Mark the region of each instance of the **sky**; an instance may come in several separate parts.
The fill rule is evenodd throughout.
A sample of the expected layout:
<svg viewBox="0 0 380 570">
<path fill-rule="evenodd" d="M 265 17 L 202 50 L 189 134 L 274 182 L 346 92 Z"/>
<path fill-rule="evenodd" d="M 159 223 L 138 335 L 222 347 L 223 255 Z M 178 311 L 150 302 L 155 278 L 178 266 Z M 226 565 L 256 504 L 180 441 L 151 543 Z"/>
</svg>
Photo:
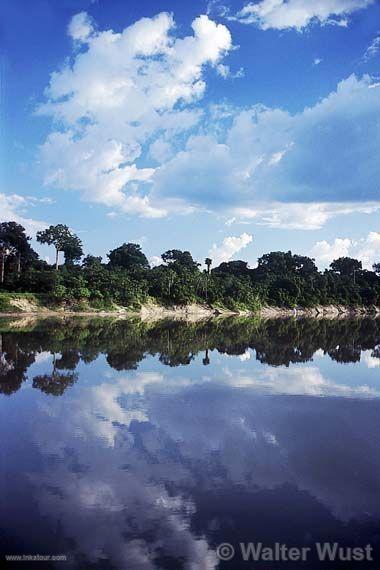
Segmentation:
<svg viewBox="0 0 380 570">
<path fill-rule="evenodd" d="M 321 269 L 343 254 L 359 258 L 367 269 L 380 260 L 380 2 L 373 0 L 221 0 L 182 2 L 169 0 L 2 0 L 0 10 L 1 129 L 0 196 L 0 221 L 14 220 L 24 225 L 30 235 L 51 224 L 66 223 L 83 241 L 85 253 L 104 256 L 123 242 L 139 242 L 153 265 L 164 251 L 175 248 L 190 250 L 198 261 L 212 256 L 214 266 L 223 261 L 245 258 L 253 268 L 259 256 L 270 251 L 290 251 L 314 257 Z M 34 243 L 43 257 L 52 257 L 51 251 Z"/>
</svg>

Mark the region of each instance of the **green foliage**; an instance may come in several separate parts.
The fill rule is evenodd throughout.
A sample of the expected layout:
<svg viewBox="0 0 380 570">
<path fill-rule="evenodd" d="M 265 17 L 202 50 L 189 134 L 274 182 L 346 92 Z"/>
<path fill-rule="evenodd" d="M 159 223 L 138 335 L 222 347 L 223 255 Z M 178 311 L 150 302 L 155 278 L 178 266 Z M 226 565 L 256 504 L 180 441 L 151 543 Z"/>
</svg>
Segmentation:
<svg viewBox="0 0 380 570">
<path fill-rule="evenodd" d="M 205 264 L 207 267 L 207 271 L 209 275 L 210 272 L 210 268 L 212 264 L 212 259 L 208 257 L 206 257 L 205 260 Z"/>
<path fill-rule="evenodd" d="M 24 300 L 32 303 L 35 305 L 41 305 L 48 300 L 42 295 L 36 295 L 29 293 L 18 293 L 0 292 L 0 312 L 9 312 L 14 313 L 21 312 L 19 308 L 13 304 L 14 300 L 19 302 Z"/>
<path fill-rule="evenodd" d="M 248 263 L 240 260 L 235 260 L 237 261 L 222 262 L 218 267 L 213 270 L 213 274 L 220 275 L 233 275 L 237 277 L 248 276 L 250 271 L 248 267 Z"/>
<path fill-rule="evenodd" d="M 37 241 L 43 244 L 54 245 L 56 252 L 56 268 L 58 264 L 58 256 L 59 252 L 63 252 L 65 257 L 65 263 L 71 264 L 75 261 L 77 261 L 83 256 L 82 243 L 78 236 L 71 232 L 67 225 L 59 224 L 55 226 L 51 225 L 45 230 L 37 232 Z"/>
<path fill-rule="evenodd" d="M 190 252 L 173 249 L 174 250 L 169 250 L 162 254 L 162 258 L 165 263 L 177 270 L 186 269 L 190 271 L 194 271 L 198 269 L 199 264 L 194 261 Z"/>
<path fill-rule="evenodd" d="M 291 274 L 300 276 L 304 278 L 316 274 L 318 271 L 313 259 L 304 256 L 294 255 L 290 251 L 286 252 L 273 252 L 263 255 L 258 261 L 257 275 L 266 276 L 271 275 L 285 277 Z"/>
<path fill-rule="evenodd" d="M 12 298 L 13 297 L 9 294 L 5 293 L 1 293 L 0 296 L 0 312 L 13 312 L 14 308 L 11 304 L 10 302 Z"/>
<path fill-rule="evenodd" d="M 347 257 L 342 257 L 330 263 L 331 270 L 339 275 L 349 277 L 354 276 L 356 271 L 360 271 L 362 268 L 362 263 L 355 259 Z"/>
<path fill-rule="evenodd" d="M 58 279 L 57 274 L 49 267 L 40 267 L 32 266 L 22 273 L 19 279 L 11 285 L 11 283 L 8 283 L 8 287 L 12 287 L 13 290 L 20 291 L 28 291 L 38 293 L 50 293 L 53 291 Z"/>
<path fill-rule="evenodd" d="M 141 269 L 146 269 L 150 266 L 145 255 L 141 250 L 141 246 L 133 243 L 125 243 L 121 246 L 111 251 L 108 255 L 110 267 L 119 267 L 130 270 Z"/>
<path fill-rule="evenodd" d="M 52 266 L 40 260 L 30 247 L 23 228 L 17 224 L 11 222 L 0 225 L 0 236 L 12 243 L 18 252 L 22 252 L 22 271 L 11 262 L 5 273 L 3 290 L 17 293 L 27 291 L 38 294 L 44 294 L 51 303 L 70 306 L 74 310 L 84 310 L 89 307 L 101 310 L 110 310 L 118 306 L 137 307 L 151 299 L 166 305 L 180 305 L 192 303 L 202 303 L 212 306 L 225 307 L 232 310 L 256 310 L 263 305 L 275 305 L 292 308 L 297 306 L 310 307 L 318 305 L 336 304 L 363 306 L 380 305 L 380 263 L 374 265 L 374 271 L 363 270 L 361 262 L 350 258 L 341 258 L 333 262 L 329 270 L 320 272 L 311 258 L 286 252 L 271 252 L 260 257 L 256 268 L 251 269 L 246 261 L 236 260 L 222 263 L 211 270 L 213 259 L 205 258 L 206 270 L 202 271 L 189 251 L 171 249 L 162 254 L 163 264 L 150 269 L 147 258 L 138 244 L 125 243 L 108 253 L 109 263 L 103 263 L 101 257 L 87 255 L 80 264 L 74 264 L 83 254 L 80 240 L 65 225 L 52 226 L 36 235 L 39 242 L 54 245 L 57 252 L 64 251 L 66 263 L 56 272 Z M 3 299 L 3 308 L 8 304 Z"/>
<path fill-rule="evenodd" d="M 14 253 L 12 258 L 8 262 L 16 262 L 16 258 L 20 256 L 20 264 L 23 268 L 29 266 L 34 261 L 38 259 L 38 255 L 32 248 L 29 242 L 31 238 L 26 235 L 24 227 L 15 222 L 2 222 L 0 225 L 0 243 L 6 244 L 12 248 Z"/>
</svg>

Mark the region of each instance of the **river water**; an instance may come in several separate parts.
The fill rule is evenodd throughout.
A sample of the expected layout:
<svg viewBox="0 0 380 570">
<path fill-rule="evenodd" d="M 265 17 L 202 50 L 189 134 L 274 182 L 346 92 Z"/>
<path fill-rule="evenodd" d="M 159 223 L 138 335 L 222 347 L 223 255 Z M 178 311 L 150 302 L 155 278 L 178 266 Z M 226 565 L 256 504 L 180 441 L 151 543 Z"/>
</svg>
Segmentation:
<svg viewBox="0 0 380 570">
<path fill-rule="evenodd" d="M 137 320 L 88 319 L 78 318 L 60 320 L 0 319 L 0 414 L 1 442 L 0 465 L 0 540 L 2 560 L 8 568 L 159 569 L 207 570 L 216 568 L 273 569 L 380 568 L 380 320 L 293 320 L 215 319 L 198 323 L 167 321 L 148 323 Z M 341 549 L 333 561 L 322 561 L 316 545 L 336 543 Z M 8 556 L 62 556 L 62 561 L 6 562 Z M 257 549 L 267 548 L 265 560 L 256 549 L 258 560 L 244 561 L 245 549 L 250 542 Z M 305 549 L 305 560 L 290 560 L 286 548 Z M 281 555 L 275 553 L 276 545 L 285 545 Z"/>
</svg>

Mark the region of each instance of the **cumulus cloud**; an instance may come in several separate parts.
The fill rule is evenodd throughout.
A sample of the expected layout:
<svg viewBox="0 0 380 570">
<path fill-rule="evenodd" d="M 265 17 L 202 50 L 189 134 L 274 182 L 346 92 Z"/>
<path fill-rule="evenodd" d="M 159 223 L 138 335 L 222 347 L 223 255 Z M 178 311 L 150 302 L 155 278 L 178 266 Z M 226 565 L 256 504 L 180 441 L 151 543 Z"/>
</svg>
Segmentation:
<svg viewBox="0 0 380 570">
<path fill-rule="evenodd" d="M 86 12 L 81 12 L 75 15 L 74 15 L 68 26 L 68 32 L 69 36 L 71 36 L 73 40 L 81 42 L 85 42 L 92 35 L 94 31 L 94 27 L 91 19 Z"/>
<path fill-rule="evenodd" d="M 233 210 L 237 208 L 253 211 L 266 211 L 275 207 L 277 214 L 269 213 L 269 225 L 280 227 L 277 217 L 279 204 L 286 203 L 282 216 L 287 215 L 288 204 L 300 204 L 291 209 L 300 223 L 305 212 L 305 224 L 315 228 L 320 227 L 332 216 L 364 209 L 370 212 L 379 202 L 378 182 L 380 173 L 379 162 L 377 158 L 380 145 L 380 132 L 378 128 L 378 118 L 380 114 L 380 87 L 367 76 L 360 78 L 353 75 L 338 84 L 337 89 L 315 105 L 295 114 L 279 109 L 272 109 L 261 106 L 235 112 L 230 125 L 222 132 L 193 135 L 188 139 L 185 147 L 156 171 L 153 177 L 153 191 L 162 196 L 180 196 L 191 203 L 213 210 Z M 312 216 L 312 224 L 307 223 L 307 216 Z"/>
<path fill-rule="evenodd" d="M 41 147 L 41 157 L 45 172 L 45 184 L 62 189 L 79 191 L 84 199 L 119 208 L 123 211 L 157 217 L 164 215 L 170 207 L 170 201 L 164 206 L 151 205 L 148 186 L 155 169 L 136 165 L 143 152 L 143 147 L 163 131 L 172 138 L 192 127 L 199 121 L 200 111 L 186 107 L 202 98 L 206 87 L 203 70 L 206 65 L 217 66 L 223 56 L 232 46 L 230 33 L 224 25 L 217 24 L 204 15 L 195 19 L 192 24 L 193 34 L 180 39 L 174 35 L 175 24 L 171 14 L 162 13 L 152 18 L 143 18 L 119 33 L 111 31 L 96 31 L 93 23 L 86 13 L 82 12 L 73 17 L 67 32 L 81 47 L 74 52 L 73 60 L 51 75 L 49 86 L 46 90 L 46 101 L 40 105 L 37 112 L 51 117 L 56 127 Z M 160 160 L 163 155 L 157 144 L 152 151 Z"/>
<path fill-rule="evenodd" d="M 173 153 L 173 149 L 169 141 L 165 140 L 166 139 L 162 137 L 158 137 L 151 145 L 149 150 L 151 157 L 159 163 L 163 163 L 172 157 Z"/>
<path fill-rule="evenodd" d="M 114 211 L 159 218 L 170 212 L 185 213 L 201 210 L 225 213 L 239 220 L 246 218 L 273 228 L 318 229 L 334 216 L 356 212 L 374 212 L 380 205 L 377 181 L 380 173 L 377 157 L 380 139 L 377 119 L 380 113 L 380 86 L 368 76 L 360 78 L 353 75 L 338 84 L 337 89 L 316 104 L 296 114 L 259 105 L 240 110 L 222 103 L 201 111 L 197 105 L 206 90 L 205 66 L 213 66 L 215 72 L 225 77 L 231 76 L 231 71 L 221 60 L 232 47 L 231 35 L 226 27 L 215 23 L 206 16 L 197 17 L 192 23 L 193 35 L 178 37 L 172 15 L 163 13 L 153 18 L 143 18 L 120 32 L 98 31 L 90 18 L 83 12 L 74 17 L 67 30 L 74 41 L 73 57 L 60 70 L 53 73 L 46 91 L 46 101 L 38 107 L 38 113 L 52 117 L 54 128 L 41 147 L 41 162 L 46 186 L 80 192 L 82 199 L 103 204 Z M 335 0 L 335 14 L 359 8 L 359 0 Z"/>
<path fill-rule="evenodd" d="M 317 22 L 322 25 L 330 24 L 343 26 L 347 26 L 348 22 L 348 17 L 354 12 L 358 10 L 363 9 L 374 3 L 374 0 L 262 0 L 259 2 L 251 2 L 245 5 L 233 18 L 245 24 L 252 24 L 257 26 L 264 30 L 272 29 L 276 29 L 280 30 L 292 28 L 300 31 L 313 23 Z"/>
<path fill-rule="evenodd" d="M 364 269 L 371 270 L 374 263 L 380 262 L 380 233 L 376 232 L 370 232 L 366 237 L 358 240 L 353 240 L 349 238 L 337 238 L 331 243 L 324 240 L 316 243 L 313 247 L 310 253 L 320 265 L 327 266 L 335 259 L 346 256 L 355 258 L 361 261 Z"/>
<path fill-rule="evenodd" d="M 330 243 L 325 240 L 317 242 L 313 247 L 311 251 L 311 255 L 315 258 L 318 263 L 324 266 L 329 265 L 332 261 L 341 257 L 345 257 L 349 254 L 352 244 L 351 240 L 348 238 L 336 238 L 334 242 Z"/>
<path fill-rule="evenodd" d="M 33 202 L 33 198 L 28 198 L 15 194 L 7 195 L 3 193 L 0 193 L 0 222 L 10 221 L 14 221 L 20 224 L 25 228 L 27 233 L 34 235 L 39 230 L 44 229 L 47 225 L 45 222 L 32 219 L 26 216 L 26 210 Z"/>
<path fill-rule="evenodd" d="M 252 235 L 246 234 L 248 233 L 244 233 L 239 236 L 231 236 L 224 238 L 220 245 L 214 244 L 209 251 L 209 256 L 212 258 L 214 266 L 218 266 L 220 263 L 230 261 L 235 254 L 246 247 L 251 243 L 253 239 Z"/>
</svg>

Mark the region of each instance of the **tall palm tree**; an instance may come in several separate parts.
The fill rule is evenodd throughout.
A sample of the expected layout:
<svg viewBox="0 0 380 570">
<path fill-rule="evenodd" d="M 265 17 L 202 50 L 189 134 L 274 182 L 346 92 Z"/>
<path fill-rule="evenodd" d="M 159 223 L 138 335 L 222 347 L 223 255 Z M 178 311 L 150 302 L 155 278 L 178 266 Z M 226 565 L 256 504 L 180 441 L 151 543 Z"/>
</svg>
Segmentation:
<svg viewBox="0 0 380 570">
<path fill-rule="evenodd" d="M 5 265 L 7 257 L 8 257 L 15 254 L 16 253 L 16 249 L 12 246 L 11 245 L 4 242 L 0 242 L 0 254 L 1 260 L 0 281 L 2 285 L 4 282 L 5 269 Z"/>
<path fill-rule="evenodd" d="M 212 264 L 212 259 L 207 257 L 205 260 L 205 263 L 207 267 L 207 273 L 210 274 L 210 267 Z"/>
</svg>

